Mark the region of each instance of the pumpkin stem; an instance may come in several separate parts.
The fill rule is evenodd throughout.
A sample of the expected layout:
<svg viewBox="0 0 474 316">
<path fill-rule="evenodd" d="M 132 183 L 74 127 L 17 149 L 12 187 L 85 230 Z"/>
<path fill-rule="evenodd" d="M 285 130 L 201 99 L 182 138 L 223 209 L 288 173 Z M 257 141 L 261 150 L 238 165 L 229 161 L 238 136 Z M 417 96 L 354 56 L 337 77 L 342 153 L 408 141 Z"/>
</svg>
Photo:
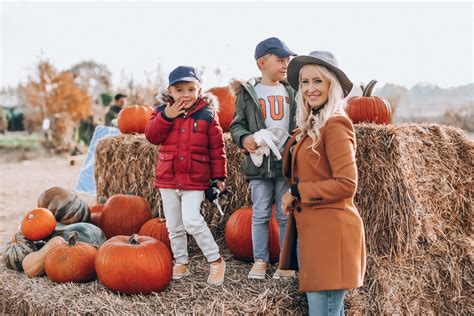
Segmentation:
<svg viewBox="0 0 474 316">
<path fill-rule="evenodd" d="M 107 200 L 108 199 L 104 196 L 99 196 L 97 200 L 99 204 L 105 204 L 105 203 Z"/>
<path fill-rule="evenodd" d="M 139 236 L 138 234 L 135 234 L 131 235 L 128 241 L 129 244 L 139 244 L 138 240 Z"/>
<path fill-rule="evenodd" d="M 372 93 L 372 91 L 374 87 L 377 82 L 376 80 L 371 80 L 367 85 L 363 91 L 363 96 L 366 97 L 370 97 Z"/>
<path fill-rule="evenodd" d="M 70 232 L 68 239 L 68 244 L 71 248 L 72 247 L 76 246 L 76 237 L 79 235 L 77 231 L 74 231 Z"/>
</svg>

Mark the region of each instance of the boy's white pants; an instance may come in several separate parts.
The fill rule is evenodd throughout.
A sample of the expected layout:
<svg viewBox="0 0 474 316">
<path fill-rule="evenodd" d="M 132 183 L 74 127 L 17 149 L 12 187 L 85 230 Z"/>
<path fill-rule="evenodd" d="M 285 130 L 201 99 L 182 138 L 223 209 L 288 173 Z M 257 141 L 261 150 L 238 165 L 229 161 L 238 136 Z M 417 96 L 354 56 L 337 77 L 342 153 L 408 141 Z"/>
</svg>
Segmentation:
<svg viewBox="0 0 474 316">
<path fill-rule="evenodd" d="M 188 260 L 187 239 L 186 232 L 193 236 L 208 262 L 214 261 L 220 258 L 219 249 L 200 211 L 201 204 L 204 199 L 204 191 L 186 190 L 167 189 L 159 188 L 162 199 L 164 212 L 172 250 L 176 263 L 187 264 Z"/>
</svg>

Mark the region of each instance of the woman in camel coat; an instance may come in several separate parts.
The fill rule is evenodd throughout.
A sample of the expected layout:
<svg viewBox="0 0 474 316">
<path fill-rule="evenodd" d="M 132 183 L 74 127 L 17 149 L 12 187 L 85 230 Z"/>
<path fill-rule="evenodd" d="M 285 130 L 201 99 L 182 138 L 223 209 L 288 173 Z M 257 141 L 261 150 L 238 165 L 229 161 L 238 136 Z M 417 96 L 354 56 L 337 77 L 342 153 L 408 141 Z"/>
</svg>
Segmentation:
<svg viewBox="0 0 474 316">
<path fill-rule="evenodd" d="M 280 260 L 280 269 L 291 269 L 291 260 L 298 250 L 300 277 L 300 290 L 307 294 L 310 315 L 344 315 L 344 298 L 346 290 L 362 286 L 366 267 L 366 252 L 363 222 L 353 202 L 357 186 L 356 141 L 352 123 L 343 110 L 345 103 L 344 99 L 352 88 L 352 84 L 342 70 L 338 68 L 334 57 L 330 52 L 317 51 L 310 54 L 296 57 L 288 65 L 288 81 L 297 92 L 297 121 L 298 129 L 286 145 L 283 157 L 283 172 L 292 189 L 282 197 L 282 207 L 291 214 L 286 232 Z"/>
</svg>

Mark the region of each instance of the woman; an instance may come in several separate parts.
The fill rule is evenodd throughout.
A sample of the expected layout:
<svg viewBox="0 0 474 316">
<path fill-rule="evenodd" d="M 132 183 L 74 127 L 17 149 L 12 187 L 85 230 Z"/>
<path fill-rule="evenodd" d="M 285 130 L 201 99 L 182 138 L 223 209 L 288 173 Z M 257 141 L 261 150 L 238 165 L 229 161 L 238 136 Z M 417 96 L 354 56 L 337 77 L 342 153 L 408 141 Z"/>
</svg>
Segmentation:
<svg viewBox="0 0 474 316">
<path fill-rule="evenodd" d="M 343 71 L 339 69 L 333 55 L 329 52 L 317 51 L 305 56 L 296 56 L 288 65 L 288 82 L 297 91 L 297 121 L 298 129 L 286 145 L 283 157 L 283 172 L 292 189 L 282 197 L 282 206 L 286 213 L 291 213 L 290 221 L 294 221 L 298 238 L 298 246 L 292 232 L 292 225 L 288 224 L 281 256 L 280 269 L 290 269 L 291 256 L 297 246 L 300 275 L 300 290 L 307 293 L 309 315 L 344 315 L 344 298 L 346 290 L 362 286 L 365 272 L 365 241 L 363 223 L 353 202 L 357 186 L 356 145 L 355 133 L 351 122 L 344 112 L 345 98 L 352 88 L 352 84 Z"/>
</svg>

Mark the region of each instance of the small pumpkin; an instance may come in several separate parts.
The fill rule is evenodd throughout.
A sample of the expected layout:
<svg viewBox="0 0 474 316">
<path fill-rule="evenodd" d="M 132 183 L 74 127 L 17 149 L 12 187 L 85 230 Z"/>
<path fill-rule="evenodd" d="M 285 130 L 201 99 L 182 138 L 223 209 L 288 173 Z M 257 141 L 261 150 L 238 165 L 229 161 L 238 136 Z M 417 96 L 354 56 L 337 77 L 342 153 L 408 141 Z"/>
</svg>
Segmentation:
<svg viewBox="0 0 474 316">
<path fill-rule="evenodd" d="M 78 235 L 75 240 L 87 243 L 98 248 L 101 244 L 105 242 L 106 237 L 103 231 L 98 227 L 92 224 L 88 223 L 76 223 L 69 225 L 57 224 L 56 228 L 52 234 L 52 236 L 62 236 L 66 240 L 69 236 L 71 232 L 76 231 Z"/>
<path fill-rule="evenodd" d="M 42 207 L 31 210 L 23 219 L 21 225 L 21 231 L 23 235 L 26 238 L 32 241 L 36 241 L 44 239 L 50 235 L 54 230 L 56 226 L 56 221 L 55 217 L 51 211 Z"/>
<path fill-rule="evenodd" d="M 44 265 L 47 276 L 54 282 L 60 283 L 67 282 L 86 282 L 94 280 L 96 277 L 95 266 L 95 258 L 97 253 L 97 249 L 91 245 L 77 240 L 78 233 L 74 231 L 69 234 L 68 241 L 55 246 L 52 250 L 47 253 Z"/>
<path fill-rule="evenodd" d="M 22 266 L 25 273 L 29 277 L 39 277 L 45 275 L 45 260 L 47 253 L 53 249 L 56 246 L 63 243 L 64 239 L 60 236 L 56 236 L 48 241 L 40 250 L 31 253 L 26 256 L 22 262 Z"/>
<path fill-rule="evenodd" d="M 154 238 L 164 243 L 168 248 L 171 252 L 170 238 L 169 240 L 169 233 L 166 226 L 166 220 L 162 218 L 153 218 L 145 223 L 140 229 L 138 234 L 141 236 L 149 236 Z"/>
<path fill-rule="evenodd" d="M 110 289 L 121 293 L 130 294 L 147 294 L 153 292 L 159 292 L 165 289 L 171 281 L 172 273 L 172 261 L 171 254 L 167 247 L 161 242 L 151 237 L 134 234 L 130 237 L 124 236 L 117 236 L 113 237 L 104 243 L 99 249 L 96 257 L 95 266 L 98 277 L 101 283 Z"/>
<path fill-rule="evenodd" d="M 12 236 L 13 237 L 11 241 L 7 243 L 2 258 L 6 268 L 18 271 L 23 271 L 22 263 L 25 257 L 31 253 L 32 253 L 38 250 L 34 243 L 28 240 L 19 232 Z"/>
<path fill-rule="evenodd" d="M 143 224 L 152 218 L 150 207 L 143 197 L 132 195 L 117 194 L 108 199 L 104 206 L 100 222 L 100 226 L 108 239 L 114 236 L 121 235 L 125 235 L 129 236 L 138 232 Z"/>
<path fill-rule="evenodd" d="M 225 232 L 226 245 L 235 258 L 242 261 L 249 262 L 253 261 L 252 227 L 252 207 L 244 207 L 233 212 L 226 223 Z M 269 241 L 268 245 L 269 249 L 270 261 L 272 263 L 278 262 L 280 249 L 279 242 L 279 228 L 275 213 L 275 208 L 273 205 L 272 212 L 272 217 L 269 223 Z"/>
<path fill-rule="evenodd" d="M 377 81 L 373 80 L 365 87 L 361 86 L 363 92 L 363 96 L 355 96 L 348 99 L 345 110 L 354 124 L 359 123 L 366 122 L 380 124 L 388 124 L 391 120 L 392 111 L 389 102 L 384 98 L 375 96 L 371 96 L 372 91 Z"/>
<path fill-rule="evenodd" d="M 219 108 L 218 115 L 220 124 L 224 132 L 228 132 L 230 129 L 230 125 L 233 119 L 235 108 L 236 97 L 230 92 L 229 87 L 225 86 L 226 87 L 219 87 L 211 88 L 208 92 L 216 96 L 219 102 Z"/>
<path fill-rule="evenodd" d="M 90 211 L 87 203 L 80 199 L 78 195 L 66 189 L 59 187 L 52 187 L 42 193 L 38 199 L 37 206 L 49 209 L 54 215 L 58 223 L 67 224 L 65 225 L 81 222 L 90 222 Z"/>
<path fill-rule="evenodd" d="M 122 133 L 126 134 L 139 133 L 144 133 L 147 124 L 153 112 L 153 110 L 150 106 L 146 105 L 129 105 L 124 108 L 120 111 L 117 119 L 118 121 L 118 127 Z"/>
</svg>

